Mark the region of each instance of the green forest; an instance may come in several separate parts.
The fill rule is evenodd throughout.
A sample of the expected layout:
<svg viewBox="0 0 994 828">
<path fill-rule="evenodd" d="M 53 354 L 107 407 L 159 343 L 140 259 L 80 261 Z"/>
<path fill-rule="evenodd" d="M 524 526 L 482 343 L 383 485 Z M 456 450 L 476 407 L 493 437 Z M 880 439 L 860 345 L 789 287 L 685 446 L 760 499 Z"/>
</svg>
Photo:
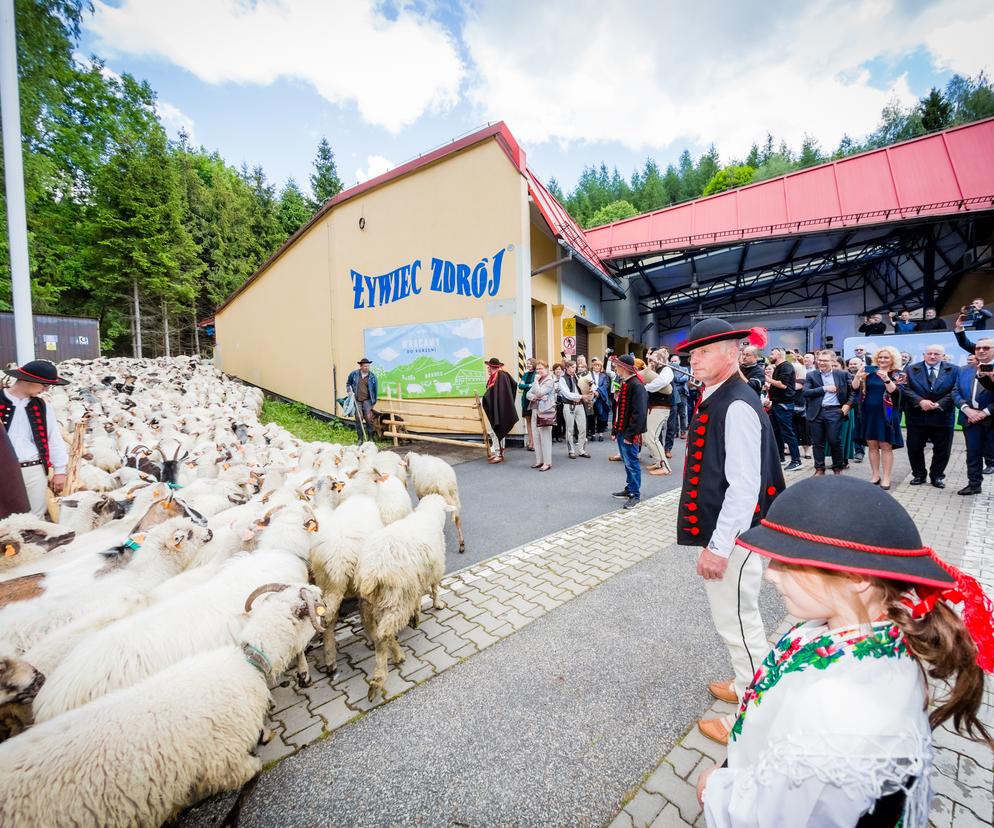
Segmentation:
<svg viewBox="0 0 994 828">
<path fill-rule="evenodd" d="M 663 172 L 655 159 L 647 158 L 643 167 L 626 180 L 615 167 L 609 170 L 606 164 L 584 168 L 576 187 L 566 193 L 554 178 L 549 183 L 549 189 L 583 228 L 590 228 L 700 197 L 786 174 L 790 172 L 917 137 L 934 131 L 994 116 L 994 87 L 984 73 L 972 78 L 954 75 L 943 90 L 934 88 L 914 106 L 902 107 L 896 103 L 883 108 L 878 127 L 861 141 L 846 135 L 832 152 L 825 151 L 813 137 L 806 136 L 797 152 L 768 133 L 762 141 L 753 143 L 747 157 L 723 162 L 713 145 L 695 161 L 688 149 L 683 151 L 676 164 L 669 164 Z"/>
<path fill-rule="evenodd" d="M 209 317 L 218 303 L 239 286 L 331 197 L 342 189 L 331 145 L 323 138 L 316 148 L 308 194 L 292 178 L 280 186 L 268 180 L 261 166 L 233 168 L 215 151 L 192 146 L 187 135 L 170 141 L 156 112 L 156 92 L 140 78 L 110 72 L 98 58 L 82 59 L 76 53 L 83 18 L 92 11 L 89 0 L 15 0 L 21 115 L 33 306 L 36 312 L 96 317 L 100 322 L 103 353 L 147 356 L 194 351 L 198 346 L 195 321 Z M 953 77 L 942 91 L 935 89 L 913 108 L 886 107 L 876 130 L 861 141 L 847 137 L 829 154 L 809 137 L 796 152 L 771 135 L 754 145 L 746 158 L 723 163 L 714 147 L 695 161 L 688 150 L 664 170 L 651 158 L 627 180 L 604 164 L 586 169 L 568 195 L 554 179 L 549 187 L 583 227 L 590 227 L 719 191 L 994 114 L 994 89 L 983 74 L 973 78 Z M 10 309 L 10 277 L 5 202 L 0 202 L 0 310 Z"/>
</svg>

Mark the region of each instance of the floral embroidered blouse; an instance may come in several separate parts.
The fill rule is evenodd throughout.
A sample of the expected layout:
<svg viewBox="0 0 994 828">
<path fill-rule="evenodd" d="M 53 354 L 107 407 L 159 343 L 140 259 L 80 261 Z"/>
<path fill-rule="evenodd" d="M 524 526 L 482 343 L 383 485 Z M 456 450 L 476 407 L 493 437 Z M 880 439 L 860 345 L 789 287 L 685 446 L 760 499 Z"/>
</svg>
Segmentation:
<svg viewBox="0 0 994 828">
<path fill-rule="evenodd" d="M 832 630 L 816 622 L 804 622 L 791 629 L 768 654 L 745 693 L 730 737 L 727 768 L 718 769 L 710 776 L 703 796 L 708 825 L 717 828 L 753 826 L 852 826 L 884 796 L 904 789 L 907 793 L 902 828 L 927 826 L 930 799 L 929 778 L 932 763 L 931 732 L 927 718 L 925 686 L 918 663 L 909 653 L 899 629 L 888 620 L 860 629 Z"/>
</svg>

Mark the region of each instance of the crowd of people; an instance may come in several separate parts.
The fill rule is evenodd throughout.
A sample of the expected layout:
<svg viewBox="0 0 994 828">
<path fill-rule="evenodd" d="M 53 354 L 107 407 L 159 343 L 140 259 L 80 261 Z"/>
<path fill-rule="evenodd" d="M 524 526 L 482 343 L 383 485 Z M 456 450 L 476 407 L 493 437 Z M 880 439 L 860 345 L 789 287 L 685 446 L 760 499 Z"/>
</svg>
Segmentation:
<svg viewBox="0 0 994 828">
<path fill-rule="evenodd" d="M 889 333 L 898 334 L 948 330 L 946 322 L 938 316 L 935 307 L 928 307 L 923 309 L 921 318 L 912 318 L 912 311 L 907 308 L 888 311 L 886 323 L 882 313 L 869 314 L 863 317 L 863 322 L 858 328 L 859 332 L 868 336 L 877 336 Z M 970 304 L 962 307 L 957 322 L 976 330 L 986 330 L 987 322 L 994 316 L 994 312 L 986 308 L 984 298 L 974 298 Z M 891 328 L 888 332 L 888 322 Z"/>
</svg>

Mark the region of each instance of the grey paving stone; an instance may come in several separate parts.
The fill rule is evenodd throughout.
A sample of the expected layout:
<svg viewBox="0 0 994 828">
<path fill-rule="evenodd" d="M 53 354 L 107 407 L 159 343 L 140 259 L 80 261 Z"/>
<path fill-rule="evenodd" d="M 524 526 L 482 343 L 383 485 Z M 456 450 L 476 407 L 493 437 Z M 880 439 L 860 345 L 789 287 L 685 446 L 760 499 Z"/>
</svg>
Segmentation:
<svg viewBox="0 0 994 828">
<path fill-rule="evenodd" d="M 419 684 L 433 677 L 435 673 L 432 667 L 426 664 L 421 668 L 413 673 L 404 676 L 408 681 L 415 685 Z"/>
<path fill-rule="evenodd" d="M 665 758 L 673 767 L 679 777 L 686 779 L 702 758 L 702 754 L 695 750 L 690 750 L 682 745 L 676 745 Z"/>
<path fill-rule="evenodd" d="M 971 758 L 967 756 L 960 756 L 956 775 L 958 780 L 972 787 L 980 787 L 991 789 L 994 785 L 994 774 L 987 770 L 982 768 Z"/>
<path fill-rule="evenodd" d="M 498 639 L 481 628 L 473 630 L 469 630 L 464 637 L 476 644 L 479 650 L 481 650 L 496 642 Z"/>
<path fill-rule="evenodd" d="M 449 653 L 443 648 L 439 647 L 434 650 L 424 654 L 422 657 L 425 662 L 433 667 L 436 672 L 441 672 L 458 663 L 459 659 Z"/>
<path fill-rule="evenodd" d="M 452 654 L 456 659 L 461 660 L 477 654 L 479 650 L 474 642 L 468 640 L 465 644 L 454 652 Z"/>
<path fill-rule="evenodd" d="M 691 824 L 682 819 L 679 809 L 672 803 L 668 803 L 656 818 L 652 822 L 650 828 L 683 828 Z"/>
<path fill-rule="evenodd" d="M 440 625 L 443 628 L 435 635 L 430 637 L 434 639 L 446 632 L 454 632 L 461 636 L 470 630 L 479 628 L 475 620 L 471 622 L 461 615 L 456 615 L 445 622 L 444 626 Z M 481 608 L 481 611 L 476 617 L 486 614 Z"/>
<path fill-rule="evenodd" d="M 989 771 L 994 769 L 994 753 L 988 748 L 951 731 L 944 726 L 934 733 L 934 744 L 940 747 L 944 747 L 972 758 L 980 767 Z"/>
<path fill-rule="evenodd" d="M 271 712 L 277 714 L 286 709 L 296 704 L 301 700 L 296 688 L 290 685 L 284 686 L 281 684 L 271 689 L 271 693 L 272 701 Z"/>
<path fill-rule="evenodd" d="M 695 750 L 712 758 L 718 763 L 724 761 L 726 754 L 726 749 L 722 746 L 702 735 L 695 724 L 691 728 L 687 735 L 680 744 L 685 748 Z"/>
<path fill-rule="evenodd" d="M 441 645 L 438 641 L 430 641 L 421 631 L 416 631 L 405 640 L 402 646 L 420 658 L 424 658 L 426 654 L 435 650 Z"/>
<path fill-rule="evenodd" d="M 629 815 L 634 828 L 647 828 L 661 811 L 666 804 L 663 797 L 643 789 L 639 791 L 627 805 L 625 809 Z"/>
<path fill-rule="evenodd" d="M 942 796 L 936 795 L 933 798 L 929 822 L 935 828 L 951 828 L 955 805 L 951 801 Z"/>
<path fill-rule="evenodd" d="M 609 824 L 606 828 L 634 828 L 631 816 L 626 810 L 621 810 Z"/>
<path fill-rule="evenodd" d="M 441 623 L 433 617 L 429 615 L 422 615 L 418 628 L 428 639 L 432 639 L 445 632 L 450 628 Z"/>
<path fill-rule="evenodd" d="M 299 732 L 315 723 L 315 717 L 308 708 L 306 699 L 298 700 L 298 703 L 282 711 L 278 714 L 278 718 L 283 726 L 283 735 L 289 736 Z"/>
<path fill-rule="evenodd" d="M 288 743 L 299 749 L 311 743 L 319 738 L 326 732 L 322 721 L 318 720 L 309 727 L 289 736 L 285 737 Z"/>
<path fill-rule="evenodd" d="M 990 815 L 994 806 L 994 795 L 990 789 L 985 790 L 968 786 L 954 778 L 935 773 L 932 780 L 935 793 L 946 797 L 958 806 L 963 806 L 978 815 L 985 814 Z"/>
<path fill-rule="evenodd" d="M 295 748 L 287 745 L 283 742 L 279 734 L 274 734 L 271 740 L 265 745 L 260 745 L 256 747 L 255 752 L 258 757 L 263 761 L 264 765 L 281 760 L 295 752 Z"/>
<path fill-rule="evenodd" d="M 677 775 L 672 765 L 663 762 L 648 778 L 644 786 L 644 790 L 659 794 L 666 800 L 677 806 L 684 821 L 692 823 L 700 811 L 696 796 L 696 788 Z"/>
<path fill-rule="evenodd" d="M 713 761 L 710 757 L 704 756 L 694 769 L 688 776 L 686 780 L 690 785 L 694 787 L 695 791 L 701 775 L 706 770 L 716 767 L 717 763 Z"/>
<path fill-rule="evenodd" d="M 359 714 L 349 707 L 344 694 L 340 694 L 339 696 L 317 707 L 313 708 L 312 712 L 323 720 L 326 729 L 330 732 L 339 728 Z"/>
<path fill-rule="evenodd" d="M 955 805 L 952 820 L 952 828 L 989 828 L 992 824 L 991 820 L 992 816 L 989 812 L 982 818 L 963 806 Z"/>
</svg>

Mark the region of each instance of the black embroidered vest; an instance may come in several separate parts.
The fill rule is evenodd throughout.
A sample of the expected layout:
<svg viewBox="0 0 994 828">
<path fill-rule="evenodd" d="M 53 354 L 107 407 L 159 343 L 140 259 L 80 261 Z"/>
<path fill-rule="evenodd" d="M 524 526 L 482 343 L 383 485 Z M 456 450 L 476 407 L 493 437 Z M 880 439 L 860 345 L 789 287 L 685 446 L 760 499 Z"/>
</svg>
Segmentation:
<svg viewBox="0 0 994 828">
<path fill-rule="evenodd" d="M 46 421 L 46 408 L 45 403 L 41 398 L 33 397 L 28 401 L 25 409 L 29 422 L 33 439 L 46 468 L 51 468 Z M 3 424 L 5 429 L 9 432 L 16 408 L 8 399 L 5 394 L 0 393 L 0 420 Z"/>
<path fill-rule="evenodd" d="M 688 430 L 685 466 L 678 518 L 677 541 L 680 545 L 703 547 L 711 538 L 729 485 L 725 475 L 725 420 L 729 404 L 739 400 L 745 402 L 757 413 L 761 426 L 761 450 L 757 462 L 761 463 L 760 490 L 752 521 L 753 526 L 765 515 L 772 501 L 786 487 L 779 458 L 775 449 L 771 423 L 762 408 L 755 392 L 737 375 L 733 375 L 711 396 L 697 405 Z"/>
</svg>

